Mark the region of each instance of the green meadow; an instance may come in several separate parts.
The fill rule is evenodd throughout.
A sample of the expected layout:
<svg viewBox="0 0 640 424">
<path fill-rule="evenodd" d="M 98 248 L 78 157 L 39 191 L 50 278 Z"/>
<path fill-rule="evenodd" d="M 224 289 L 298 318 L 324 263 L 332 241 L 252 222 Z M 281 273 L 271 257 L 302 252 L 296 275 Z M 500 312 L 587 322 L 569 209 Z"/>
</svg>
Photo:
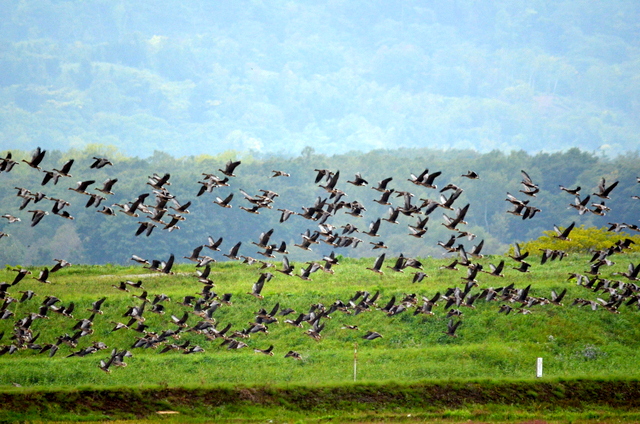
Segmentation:
<svg viewBox="0 0 640 424">
<path fill-rule="evenodd" d="M 157 294 L 166 294 L 165 313 L 143 312 L 148 333 L 179 328 L 171 322 L 170 315 L 180 316 L 194 309 L 178 303 L 202 290 L 193 265 L 178 264 L 171 275 L 150 272 L 141 266 L 93 266 L 73 265 L 50 275 L 48 285 L 31 278 L 40 268 L 31 268 L 33 274 L 6 290 L 5 296 L 19 300 L 23 291 L 32 290 L 38 294 L 26 302 L 11 302 L 4 308 L 14 313 L 9 319 L 0 320 L 1 345 L 10 346 L 17 321 L 37 311 L 46 295 L 59 297 L 58 305 L 76 305 L 71 317 L 49 311 L 46 318 L 33 318 L 32 333 L 39 336 L 34 345 L 55 344 L 59 336 L 76 332 L 73 328 L 79 320 L 89 318 L 92 303 L 105 296 L 102 312 L 93 319 L 92 334 L 79 338 L 75 348 L 62 343 L 53 358 L 31 346 L 0 356 L 0 389 L 5 397 L 4 417 L 27 418 L 28 412 L 10 412 L 8 398 L 59 392 L 47 401 L 50 417 L 62 417 L 53 405 L 77 391 L 119 393 L 188 389 L 237 390 L 242 387 L 275 390 L 340 388 L 385 387 L 421 387 L 446 383 L 483 382 L 487 384 L 556 384 L 563 381 L 626 381 L 640 378 L 640 313 L 638 306 L 622 304 L 617 311 L 573 305 L 575 298 L 608 300 L 611 293 L 579 286 L 569 273 L 585 273 L 589 268 L 589 256 L 576 254 L 560 260 L 534 265 L 527 274 L 511 269 L 518 264 L 507 257 L 496 256 L 473 260 L 488 267 L 505 259 L 504 278 L 480 273 L 471 295 L 489 287 L 499 288 L 513 283 L 515 290 L 531 286 L 528 296 L 550 298 L 552 293 L 568 289 L 561 305 L 547 304 L 525 308 L 531 313 L 521 314 L 519 302 L 477 300 L 472 307 L 459 306 L 463 316 L 448 318 L 444 299 L 439 300 L 431 315 L 415 314 L 415 305 L 392 317 L 381 310 L 394 295 L 398 303 L 406 297 L 415 295 L 417 306 L 450 288 L 464 289 L 465 268 L 455 271 L 441 268 L 452 260 L 429 258 L 422 260 L 427 277 L 419 283 L 412 283 L 413 271 L 395 272 L 387 268 L 396 258 L 387 258 L 382 276 L 367 270 L 374 260 L 341 258 L 333 274 L 317 271 L 310 282 L 269 269 L 275 276 L 265 284 L 261 300 L 248 293 L 262 271 L 258 266 L 231 262 L 215 263 L 211 269 L 217 295 L 232 293 L 231 305 L 222 304 L 212 315 L 218 330 L 231 323 L 229 334 L 247 328 L 261 308 L 270 311 L 278 302 L 280 309 L 293 308 L 296 312 L 268 325 L 268 333 L 256 333 L 242 340 L 248 347 L 229 350 L 221 338 L 212 340 L 187 328 L 174 343 L 188 342 L 203 348 L 204 352 L 186 354 L 176 350 L 160 353 L 168 341 L 155 348 L 131 348 L 137 339 L 145 335 L 132 329 L 112 330 L 130 306 L 140 305 L 143 289 L 132 288 L 126 293 L 113 287 L 126 280 L 141 282 L 150 300 Z M 335 311 L 321 321 L 326 324 L 318 341 L 306 334 L 307 322 L 300 328 L 283 322 L 309 310 L 312 305 L 321 303 L 328 308 L 338 300 L 347 303 L 358 291 L 379 292 L 377 306 L 360 313 Z M 625 288 L 633 283 L 616 274 L 627 270 L 628 264 L 640 261 L 639 253 L 621 253 L 612 258 L 616 263 L 601 270 L 601 277 L 624 283 Z M 113 348 L 132 352 L 126 367 L 112 367 L 108 374 L 99 368 L 100 360 L 107 361 Z M 69 355 L 99 341 L 108 347 L 83 357 Z M 454 338 L 446 334 L 448 320 L 461 321 Z M 7 268 L 0 271 L 0 281 L 12 282 L 16 273 Z M 536 380 L 536 358 L 543 358 L 543 378 Z M 362 339 L 366 331 L 378 331 L 383 337 L 372 340 Z M 191 327 L 203 319 L 190 312 L 187 324 Z M 273 345 L 273 357 L 253 352 Z M 454 418 L 441 416 L 450 405 L 431 413 L 430 418 Z M 284 358 L 290 349 L 300 353 L 301 359 Z M 90 420 L 91 404 L 77 413 Z M 514 308 L 509 314 L 498 312 L 505 303 Z M 510 420 L 508 411 L 491 418 Z M 403 413 L 408 405 L 396 405 L 400 409 Z M 298 420 L 293 413 L 286 420 Z M 295 263 L 296 271 L 305 264 Z M 271 410 L 273 404 L 260 406 Z M 197 408 L 189 410 L 198 417 Z M 575 419 L 589 418 L 578 414 Z"/>
</svg>

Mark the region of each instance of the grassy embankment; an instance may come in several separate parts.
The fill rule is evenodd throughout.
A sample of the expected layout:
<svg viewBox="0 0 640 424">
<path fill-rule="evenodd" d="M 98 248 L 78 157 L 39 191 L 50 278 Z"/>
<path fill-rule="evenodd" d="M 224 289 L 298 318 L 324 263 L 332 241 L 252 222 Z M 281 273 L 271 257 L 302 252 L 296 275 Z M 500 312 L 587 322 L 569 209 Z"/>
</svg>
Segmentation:
<svg viewBox="0 0 640 424">
<path fill-rule="evenodd" d="M 169 314 L 180 315 L 190 309 L 175 302 L 202 289 L 189 264 L 176 267 L 176 275 L 147 274 L 141 267 L 91 267 L 74 265 L 50 276 L 51 286 L 28 278 L 6 291 L 18 299 L 20 290 L 32 289 L 39 294 L 33 300 L 8 305 L 15 317 L 0 321 L 0 330 L 5 332 L 0 344 L 9 344 L 15 321 L 37 310 L 45 295 L 56 295 L 62 304 L 75 303 L 74 319 L 49 312 L 50 319 L 36 319 L 32 325 L 34 334 L 41 333 L 37 344 L 54 343 L 59 335 L 73 332 L 74 323 L 90 314 L 85 310 L 96 300 L 105 295 L 104 314 L 95 317 L 92 335 L 80 339 L 76 349 L 62 344 L 53 359 L 30 348 L 0 357 L 0 386 L 13 395 L 36 399 L 45 391 L 58 391 L 61 399 L 83 391 L 112 390 L 122 387 L 139 394 L 153 388 L 209 387 L 257 386 L 277 395 L 279 402 L 265 404 L 271 408 L 307 408 L 286 398 L 285 391 L 322 391 L 331 386 L 341 391 L 389 383 L 404 386 L 411 383 L 483 380 L 490 386 L 504 384 L 533 384 L 536 357 L 544 358 L 544 381 L 557 385 L 558 379 L 603 379 L 614 382 L 639 377 L 640 312 L 636 306 L 621 306 L 619 314 L 570 305 L 575 298 L 609 298 L 604 292 L 596 293 L 567 280 L 568 273 L 588 270 L 588 257 L 576 256 L 534 267 L 531 273 L 523 274 L 507 267 L 504 279 L 481 274 L 473 294 L 486 287 L 498 287 L 513 283 L 517 289 L 531 284 L 530 296 L 550 297 L 551 290 L 569 289 L 562 305 L 531 306 L 531 315 L 497 313 L 502 302 L 475 301 L 475 309 L 460 307 L 464 314 L 455 338 L 445 335 L 448 319 L 441 300 L 433 316 L 413 315 L 413 309 L 391 317 L 376 309 L 356 315 L 336 311 L 325 323 L 321 341 L 313 340 L 303 332 L 309 327 L 299 328 L 282 323 L 269 325 L 269 334 L 258 333 L 245 340 L 249 348 L 229 351 L 217 341 L 188 331 L 181 338 L 204 348 L 206 352 L 188 355 L 173 351 L 161 355 L 158 349 L 129 349 L 140 333 L 130 330 L 111 331 L 114 321 L 127 321 L 122 316 L 129 306 L 142 303 L 131 295 L 142 293 L 142 289 L 124 293 L 111 287 L 124 279 L 142 280 L 151 298 L 160 292 L 172 297 L 164 315 L 145 312 L 149 332 L 177 328 L 170 323 Z M 448 287 L 461 287 L 465 269 L 457 272 L 438 269 L 449 260 L 425 259 L 426 280 L 413 285 L 410 272 L 396 273 L 387 269 L 382 277 L 366 270 L 373 260 L 344 260 L 332 275 L 319 272 L 312 275 L 313 282 L 277 274 L 265 287 L 262 301 L 247 294 L 259 274 L 257 268 L 228 262 L 213 265 L 217 293 L 233 293 L 233 305 L 223 305 L 214 314 L 219 329 L 231 322 L 233 330 L 245 329 L 261 307 L 269 310 L 276 302 L 304 313 L 316 302 L 328 306 L 338 299 L 347 302 L 357 290 L 380 291 L 379 308 L 395 295 L 398 300 L 411 293 L 431 298 L 437 292 L 444 293 Z M 129 365 L 104 374 L 98 367 L 100 359 L 106 360 L 112 348 L 132 350 L 134 357 L 126 359 Z M 603 277 L 619 278 L 612 273 L 624 271 L 629 262 L 638 263 L 639 255 L 617 255 L 615 265 L 603 270 Z M 85 357 L 65 357 L 97 340 L 105 343 L 110 348 Z M 358 347 L 357 381 L 366 386 L 352 386 L 355 343 Z M 366 330 L 376 330 L 385 337 L 370 341 L 361 339 Z M 264 348 L 274 344 L 274 357 L 253 353 L 253 348 Z M 290 349 L 302 353 L 301 362 L 283 356 Z M 408 399 L 425 391 L 423 383 L 417 390 L 406 388 Z M 15 273 L 1 270 L 0 281 L 12 281 Z M 512 401 L 488 398 L 487 402 L 508 405 Z M 485 264 L 499 262 L 500 257 L 477 260 Z M 345 402 L 346 410 L 367 402 Z M 463 404 L 486 403 L 481 398 L 469 400 Z M 192 325 L 201 320 L 193 314 L 187 322 Z M 358 330 L 341 329 L 345 325 L 358 325 Z M 377 390 L 381 393 L 391 390 L 392 385 Z M 91 410 L 91 402 L 83 407 L 86 413 Z M 389 403 L 400 409 L 407 407 L 393 402 Z M 633 394 L 637 383 L 631 384 L 629 391 Z M 440 412 L 452 405 L 441 404 Z M 216 405 L 218 412 L 226 408 Z"/>
</svg>

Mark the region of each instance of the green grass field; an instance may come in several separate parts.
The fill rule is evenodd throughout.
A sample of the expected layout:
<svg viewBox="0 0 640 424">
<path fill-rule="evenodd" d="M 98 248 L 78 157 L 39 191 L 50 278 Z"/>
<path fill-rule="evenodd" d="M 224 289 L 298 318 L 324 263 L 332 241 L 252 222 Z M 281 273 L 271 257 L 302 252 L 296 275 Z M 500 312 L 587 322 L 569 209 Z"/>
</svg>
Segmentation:
<svg viewBox="0 0 640 424">
<path fill-rule="evenodd" d="M 399 303 L 405 296 L 415 294 L 420 306 L 424 295 L 429 298 L 452 287 L 464 288 L 465 267 L 456 272 L 439 268 L 452 260 L 423 259 L 427 276 L 421 283 L 412 283 L 412 272 L 398 273 L 386 268 L 383 276 L 367 270 L 374 259 L 343 259 L 332 274 L 315 272 L 310 282 L 273 271 L 274 278 L 265 284 L 262 300 L 248 294 L 261 271 L 257 265 L 249 266 L 237 263 L 215 263 L 211 272 L 217 294 L 232 293 L 232 305 L 221 305 L 213 314 L 217 330 L 231 323 L 230 333 L 248 327 L 261 307 L 269 311 L 275 304 L 298 311 L 268 326 L 268 333 L 256 333 L 243 340 L 248 347 L 229 350 L 220 339 L 211 340 L 193 331 L 182 331 L 179 340 L 166 341 L 155 348 L 131 348 L 143 334 L 128 328 L 112 332 L 113 322 L 126 322 L 125 311 L 143 302 L 134 297 L 144 290 L 132 288 L 128 294 L 113 287 L 123 280 L 142 281 L 150 299 L 161 293 L 171 297 L 162 315 L 145 310 L 147 331 L 159 333 L 178 327 L 171 323 L 170 314 L 179 316 L 194 309 L 177 303 L 202 290 L 203 284 L 197 281 L 194 265 L 177 265 L 174 276 L 148 272 L 140 266 L 123 267 L 74 265 L 50 275 L 51 284 L 43 284 L 28 276 L 18 284 L 7 288 L 5 296 L 20 299 L 20 291 L 33 290 L 38 295 L 22 303 L 14 301 L 6 306 L 14 315 L 0 321 L 1 345 L 14 345 L 15 322 L 37 311 L 46 295 L 59 297 L 58 305 L 76 304 L 71 318 L 49 311 L 49 319 L 36 318 L 31 325 L 32 334 L 40 336 L 33 345 L 55 344 L 60 335 L 73 333 L 77 322 L 90 316 L 91 303 L 104 296 L 103 315 L 95 315 L 92 334 L 79 338 L 75 348 L 62 343 L 54 357 L 26 345 L 0 357 L 0 390 L 10 393 L 33 390 L 92 390 L 112 387 L 149 388 L 267 386 L 279 387 L 349 385 L 354 381 L 354 357 L 357 344 L 357 383 L 372 384 L 486 380 L 503 382 L 535 379 L 536 357 L 544 358 L 544 381 L 563 379 L 624 379 L 640 377 L 640 312 L 637 306 L 620 305 L 617 314 L 602 308 L 571 306 L 575 298 L 608 300 L 611 293 L 578 286 L 568 273 L 588 271 L 588 256 L 573 255 L 561 261 L 533 265 L 531 273 L 521 273 L 510 268 L 517 264 L 508 258 L 503 278 L 481 273 L 471 294 L 512 284 L 519 290 L 531 285 L 529 296 L 551 298 L 551 291 L 568 290 L 561 306 L 551 304 L 530 306 L 530 314 L 518 313 L 519 302 L 475 300 L 474 308 L 460 306 L 462 322 L 453 337 L 446 334 L 448 319 L 442 298 L 430 315 L 414 315 L 415 305 L 392 317 L 381 310 L 394 295 Z M 319 341 L 304 333 L 310 326 L 296 327 L 282 321 L 307 312 L 313 303 L 329 306 L 339 299 L 346 303 L 357 291 L 380 292 L 377 307 L 358 314 L 335 311 L 327 319 Z M 625 289 L 632 283 L 614 273 L 625 271 L 629 263 L 638 263 L 640 255 L 624 253 L 615 256 L 615 265 L 601 269 L 601 278 L 623 281 Z M 112 348 L 132 351 L 126 367 L 112 367 L 109 374 L 99 368 L 100 360 L 107 361 Z M 159 353 L 166 344 L 186 341 L 204 348 L 204 352 L 189 354 L 173 351 Z M 67 356 L 96 342 L 103 342 L 108 348 L 83 357 Z M 0 271 L 0 281 L 13 282 L 16 272 L 5 269 Z M 369 330 L 379 332 L 384 337 L 369 341 L 361 338 Z M 495 265 L 504 257 L 487 257 L 474 262 Z M 254 348 L 264 349 L 273 344 L 273 357 L 253 352 Z M 301 361 L 283 357 L 290 349 L 301 353 Z M 191 327 L 203 319 L 190 313 L 187 323 Z M 515 309 L 508 315 L 497 311 L 506 303 Z M 31 270 L 36 276 L 40 268 Z M 348 325 L 359 329 L 344 329 Z"/>
</svg>

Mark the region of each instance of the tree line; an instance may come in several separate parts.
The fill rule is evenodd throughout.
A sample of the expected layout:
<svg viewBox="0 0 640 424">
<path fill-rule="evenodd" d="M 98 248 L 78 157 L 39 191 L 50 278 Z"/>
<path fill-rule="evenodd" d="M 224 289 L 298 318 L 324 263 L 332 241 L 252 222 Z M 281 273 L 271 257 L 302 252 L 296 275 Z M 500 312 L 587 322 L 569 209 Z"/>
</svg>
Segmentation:
<svg viewBox="0 0 640 424">
<path fill-rule="evenodd" d="M 410 204 L 421 206 L 426 200 L 440 202 L 453 191 L 439 192 L 449 183 L 463 189 L 453 208 L 469 207 L 463 228 L 477 237 L 472 240 L 460 237 L 457 242 L 469 249 L 483 240 L 485 254 L 504 254 L 512 243 L 534 239 L 557 226 L 609 227 L 610 223 L 637 224 L 638 200 L 632 197 L 640 195 L 638 152 L 611 159 L 574 148 L 564 152 L 530 154 L 523 151 L 481 153 L 469 150 L 401 149 L 327 156 L 308 149 L 296 157 L 255 155 L 249 152 L 227 151 L 215 156 L 204 155 L 177 157 L 158 151 L 148 158 L 129 157 L 112 146 L 92 145 L 82 149 L 48 150 L 40 166 L 44 170 L 60 169 L 70 159 L 74 160 L 69 177 L 59 177 L 57 185 L 50 181 L 42 185 L 44 174 L 20 161 L 31 159 L 32 152 L 12 150 L 10 155 L 19 163 L 9 172 L 0 172 L 1 213 L 21 218 L 20 222 L 10 223 L 5 219 L 0 219 L 0 230 L 10 236 L 1 238 L 0 262 L 10 265 L 48 264 L 55 258 L 63 258 L 73 263 L 102 264 L 127 264 L 133 254 L 149 259 L 163 259 L 173 252 L 179 262 L 197 246 L 208 243 L 208 237 L 224 239 L 220 252 L 210 252 L 216 260 L 226 260 L 222 255 L 238 242 L 242 242 L 241 254 L 262 259 L 253 245 L 262 233 L 274 229 L 270 243 L 286 242 L 291 260 L 301 261 L 316 260 L 332 251 L 345 257 L 373 257 L 379 254 L 372 243 L 382 241 L 387 247 L 387 256 L 442 256 L 446 252 L 437 244 L 447 240 L 452 233 L 443 226 L 443 213 L 452 216 L 456 213 L 439 207 L 428 215 L 427 230 L 422 238 L 411 237 L 409 227 L 427 215 L 399 216 L 397 225 L 382 220 L 377 237 L 365 235 L 371 223 L 389 216 L 391 207 L 403 206 L 406 198 L 398 193 L 411 192 Z M 293 247 L 302 242 L 302 233 L 318 231 L 318 222 L 294 214 L 281 223 L 282 208 L 300 214 L 320 201 L 333 202 L 331 194 L 321 187 L 327 180 L 316 181 L 318 169 L 341 173 L 336 188 L 345 193 L 340 200 L 346 204 L 325 219 L 340 234 L 344 225 L 352 224 L 360 230 L 353 235 L 363 241 L 347 247 L 338 247 L 321 242 L 308 251 Z M 163 230 L 163 224 L 158 224 L 149 235 L 135 235 L 142 222 L 151 220 L 142 211 L 137 218 L 124 214 L 116 204 L 128 205 L 147 192 L 143 203 L 153 207 L 157 198 L 149 178 L 169 174 L 165 188 L 179 204 L 191 203 L 174 231 Z M 573 207 L 576 197 L 559 188 L 582 188 L 580 200 L 596 191 L 603 178 L 609 184 L 620 181 L 604 204 L 611 209 L 604 215 L 580 214 Z M 74 219 L 66 219 L 51 212 L 55 201 L 45 199 L 38 203 L 30 202 L 23 210 L 19 187 L 70 203 L 64 209 Z M 72 191 L 80 181 L 94 181 L 86 191 L 94 193 L 108 179 L 117 179 L 111 194 L 99 203 L 87 206 L 89 197 Z M 214 188 L 199 195 L 207 174 L 223 177 L 221 171 L 229 160 L 241 161 L 227 185 Z M 260 190 L 269 190 L 278 194 L 273 203 L 254 214 L 239 208 L 252 206 L 243 191 L 251 197 L 260 195 Z M 540 210 L 530 220 L 508 213 L 514 206 L 506 200 L 507 192 Z M 434 180 L 437 188 L 426 188 L 407 181 L 425 171 L 442 173 Z M 377 204 L 381 193 L 370 189 L 389 176 L 393 179 L 387 185 L 395 191 L 389 198 L 390 205 Z M 525 171 L 540 189 L 535 197 L 524 195 L 521 171 Z M 99 169 L 90 168 L 94 157 L 106 157 L 114 164 Z M 31 226 L 32 209 L 49 212 L 37 225 Z M 355 201 L 364 206 L 361 216 L 346 214 Z M 230 195 L 232 208 L 223 208 L 214 203 L 217 197 L 223 199 Z M 357 172 L 369 183 L 363 186 L 351 185 Z M 115 217 L 96 212 L 105 206 L 114 207 Z M 463 177 L 470 169 L 481 177 L 473 180 Z M 274 177 L 274 171 L 282 171 L 291 175 Z M 170 222 L 169 210 L 162 222 Z M 592 196 L 590 203 L 602 200 Z M 269 261 L 279 262 L 279 256 Z"/>
</svg>

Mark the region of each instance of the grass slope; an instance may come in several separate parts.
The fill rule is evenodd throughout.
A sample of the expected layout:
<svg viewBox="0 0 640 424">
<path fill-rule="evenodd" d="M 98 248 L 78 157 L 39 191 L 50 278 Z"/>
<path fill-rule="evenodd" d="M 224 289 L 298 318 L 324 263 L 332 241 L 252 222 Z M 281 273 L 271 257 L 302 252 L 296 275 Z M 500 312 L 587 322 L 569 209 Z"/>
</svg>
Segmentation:
<svg viewBox="0 0 640 424">
<path fill-rule="evenodd" d="M 114 321 L 127 321 L 122 315 L 131 306 L 141 304 L 138 288 L 126 293 L 111 287 L 126 279 L 141 280 L 150 297 L 162 293 L 170 297 L 164 316 L 145 311 L 148 331 L 160 332 L 178 327 L 170 323 L 169 314 L 180 316 L 191 309 L 176 302 L 203 289 L 190 265 L 177 265 L 174 275 L 151 273 L 141 267 L 91 266 L 71 266 L 49 276 L 52 284 L 42 284 L 29 277 L 7 289 L 6 297 L 20 298 L 20 291 L 35 290 L 39 295 L 23 303 L 13 302 L 6 306 L 14 315 L 0 321 L 1 345 L 11 345 L 16 321 L 37 310 L 45 296 L 57 296 L 62 304 L 76 303 L 73 318 L 49 312 L 49 319 L 33 319 L 32 334 L 41 334 L 34 344 L 55 343 L 58 335 L 74 333 L 73 327 L 80 319 L 88 318 L 91 303 L 104 295 L 103 314 L 94 317 L 93 334 L 80 338 L 75 348 L 62 344 L 53 358 L 28 347 L 0 356 L 0 390 L 10 397 L 50 391 L 63 399 L 68 391 L 110 391 L 125 387 L 138 391 L 200 386 L 205 388 L 272 387 L 323 391 L 336 385 L 347 392 L 354 384 L 354 349 L 357 344 L 357 383 L 384 384 L 383 392 L 397 384 L 404 386 L 426 381 L 441 382 L 486 380 L 505 385 L 534 378 L 536 357 L 544 357 L 544 380 L 554 384 L 560 379 L 609 379 L 625 381 L 640 375 L 640 315 L 637 306 L 621 306 L 618 313 L 586 307 L 570 306 L 575 298 L 608 299 L 608 293 L 587 289 L 566 278 L 573 272 L 584 273 L 588 268 L 589 258 L 575 254 L 563 260 L 534 266 L 531 273 L 520 273 L 510 268 L 516 264 L 508 258 L 503 277 L 480 274 L 472 295 L 487 287 L 499 287 L 513 283 L 519 290 L 531 284 L 529 295 L 550 298 L 552 291 L 568 290 L 563 307 L 551 304 L 531 307 L 532 314 L 497 313 L 503 302 L 476 301 L 475 308 L 460 307 L 464 314 L 455 338 L 445 334 L 448 320 L 442 299 L 431 315 L 414 315 L 414 307 L 392 317 L 379 310 L 393 295 L 399 300 L 414 293 L 421 305 L 423 295 L 430 298 L 452 287 L 464 288 L 465 267 L 456 272 L 440 268 L 452 260 L 426 258 L 423 262 L 428 277 L 420 283 L 412 283 L 412 272 L 397 273 L 385 268 L 383 276 L 364 269 L 372 265 L 373 259 L 343 259 L 332 274 L 317 271 L 309 282 L 277 273 L 264 287 L 262 300 L 247 294 L 260 273 L 259 267 L 232 263 L 214 263 L 213 277 L 216 293 L 232 293 L 232 305 L 222 305 L 214 314 L 217 329 L 231 323 L 232 331 L 246 329 L 260 308 L 271 309 L 278 301 L 281 308 L 290 307 L 306 313 L 311 305 L 321 303 L 328 307 L 338 299 L 347 302 L 357 291 L 380 292 L 377 308 L 356 315 L 335 311 L 325 322 L 320 341 L 303 334 L 310 326 L 296 327 L 281 322 L 268 325 L 268 334 L 257 333 L 243 340 L 249 347 L 232 351 L 196 332 L 184 332 L 176 343 L 188 340 L 206 351 L 188 355 L 176 351 L 160 354 L 160 349 L 130 348 L 142 334 L 129 329 L 112 331 Z M 112 348 L 132 350 L 133 357 L 127 359 L 128 366 L 105 373 L 98 368 L 100 360 L 106 360 Z M 625 271 L 629 262 L 638 263 L 640 255 L 624 253 L 615 257 L 616 264 L 601 270 L 603 278 L 620 279 L 616 273 Z M 66 356 L 100 340 L 109 348 L 84 357 Z M 265 348 L 274 344 L 274 357 L 253 353 L 253 348 Z M 361 338 L 368 329 L 378 331 L 384 337 L 370 341 Z M 489 263 L 497 264 L 504 257 L 488 257 L 474 261 L 488 267 Z M 12 281 L 16 272 L 0 269 L 0 281 Z M 283 356 L 291 349 L 302 353 L 300 362 Z M 190 314 L 188 325 L 194 326 L 201 318 Z M 358 325 L 358 330 L 342 329 L 346 325 Z M 522 305 L 507 302 L 516 309 Z M 394 263 L 390 257 L 384 266 Z"/>
</svg>

